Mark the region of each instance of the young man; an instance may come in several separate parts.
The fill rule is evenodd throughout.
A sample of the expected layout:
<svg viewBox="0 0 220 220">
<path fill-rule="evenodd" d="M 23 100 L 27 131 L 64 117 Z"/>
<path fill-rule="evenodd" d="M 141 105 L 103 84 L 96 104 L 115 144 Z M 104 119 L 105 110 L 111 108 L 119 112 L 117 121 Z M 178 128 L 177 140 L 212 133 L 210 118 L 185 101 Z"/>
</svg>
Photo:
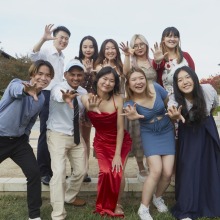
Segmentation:
<svg viewBox="0 0 220 220">
<path fill-rule="evenodd" d="M 78 206 L 83 206 L 86 202 L 80 198 L 76 198 L 88 168 L 87 153 L 85 144 L 81 136 L 76 140 L 77 136 L 79 133 L 79 116 L 84 112 L 84 108 L 81 102 L 81 95 L 88 93 L 85 89 L 79 86 L 83 79 L 84 73 L 84 65 L 78 60 L 71 60 L 67 65 L 64 74 L 66 81 L 60 83 L 53 87 L 51 91 L 51 95 L 49 112 L 49 117 L 47 123 L 47 141 L 51 159 L 51 165 L 53 173 L 50 183 L 50 197 L 53 210 L 51 216 L 53 220 L 60 220 L 66 218 L 66 212 L 64 206 L 64 202 L 71 205 Z M 66 188 L 66 156 L 69 160 L 73 171 L 68 181 L 69 181 Z"/>
<path fill-rule="evenodd" d="M 40 59 L 46 60 L 50 62 L 54 68 L 55 74 L 54 78 L 49 86 L 42 91 L 45 97 L 45 101 L 44 106 L 40 114 L 40 134 L 38 142 L 37 159 L 40 170 L 42 183 L 49 186 L 49 182 L 52 175 L 52 172 L 50 164 L 51 162 L 47 144 L 46 139 L 46 122 L 48 119 L 49 109 L 50 91 L 53 86 L 63 81 L 64 60 L 64 56 L 62 52 L 67 46 L 69 41 L 69 38 L 71 34 L 67 28 L 63 26 L 59 26 L 53 30 L 53 24 L 48 24 L 50 25 L 46 25 L 44 33 L 42 37 L 38 43 L 34 46 L 33 50 L 29 55 L 30 59 L 33 61 Z M 53 46 L 49 48 L 41 48 L 44 43 L 53 39 Z M 53 34 L 53 36 L 50 35 Z"/>
<path fill-rule="evenodd" d="M 29 144 L 29 137 L 31 129 L 35 122 L 39 113 L 43 106 L 44 100 L 44 96 L 41 91 L 48 86 L 54 75 L 54 71 L 52 66 L 48 61 L 39 60 L 32 64 L 29 70 L 30 78 L 30 82 L 25 82 L 19 79 L 12 80 L 5 91 L 0 103 L 0 163 L 10 157 L 22 170 L 27 179 L 27 199 L 29 214 L 29 219 L 33 219 L 40 220 L 41 192 L 41 184 L 40 173 L 33 150 Z"/>
</svg>

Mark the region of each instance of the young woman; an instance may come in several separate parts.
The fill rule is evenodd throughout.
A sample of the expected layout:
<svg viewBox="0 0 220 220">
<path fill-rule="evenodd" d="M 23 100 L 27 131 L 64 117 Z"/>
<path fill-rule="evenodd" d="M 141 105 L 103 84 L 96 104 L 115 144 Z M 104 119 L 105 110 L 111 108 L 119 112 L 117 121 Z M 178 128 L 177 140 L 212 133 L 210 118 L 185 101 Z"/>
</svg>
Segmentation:
<svg viewBox="0 0 220 220">
<path fill-rule="evenodd" d="M 160 46 L 160 48 L 157 43 L 154 46 L 154 50 L 152 50 L 152 51 L 154 55 L 153 65 L 157 72 L 158 83 L 164 87 L 168 93 L 169 95 L 173 94 L 173 76 L 176 69 L 182 66 L 188 66 L 194 70 L 195 70 L 195 67 L 194 62 L 191 57 L 187 52 L 183 52 L 181 49 L 180 44 L 180 34 L 178 30 L 174 27 L 168 27 L 163 31 Z M 175 187 L 175 165 L 174 167 L 173 176 L 172 178 L 171 185 Z M 178 137 L 178 126 L 176 123 L 175 126 L 176 140 Z"/>
<path fill-rule="evenodd" d="M 173 81 L 174 95 L 171 96 L 168 104 L 169 108 L 168 112 L 170 117 L 173 119 L 180 119 L 179 124 L 179 136 L 178 140 L 179 148 L 177 152 L 176 183 L 176 192 L 175 190 L 176 203 L 172 210 L 173 215 L 178 219 L 195 219 L 203 217 L 211 218 L 220 216 L 220 210 L 219 208 L 220 200 L 220 144 L 219 135 L 212 114 L 213 109 L 218 105 L 218 97 L 214 88 L 208 84 L 204 84 L 200 85 L 197 75 L 193 70 L 186 66 L 184 66 L 176 70 Z"/>
<path fill-rule="evenodd" d="M 99 166 L 99 172 L 98 189 L 96 205 L 96 212 L 102 215 L 106 215 L 123 217 L 124 215 L 121 204 L 121 195 L 124 189 L 124 169 L 131 146 L 131 140 L 129 134 L 124 131 L 124 126 L 123 117 L 121 116 L 123 109 L 123 99 L 119 93 L 119 76 L 115 70 L 109 66 L 102 68 L 97 74 L 94 83 L 94 94 L 96 95 L 89 94 L 82 97 L 82 101 L 88 112 L 88 116 L 96 130 L 94 141 L 94 147 Z"/>
<path fill-rule="evenodd" d="M 99 52 L 98 57 L 96 61 L 94 66 L 96 71 L 98 72 L 100 71 L 102 67 L 109 66 L 110 66 L 115 69 L 117 73 L 120 78 L 120 93 L 124 98 L 124 90 L 125 78 L 123 72 L 123 65 L 121 60 L 121 56 L 118 45 L 116 41 L 112 39 L 106 39 L 102 44 Z"/>
<path fill-rule="evenodd" d="M 86 89 L 88 93 L 92 93 L 93 91 L 92 84 L 93 86 L 94 77 L 95 77 L 93 69 L 94 69 L 93 65 L 96 60 L 98 56 L 98 46 L 96 41 L 94 37 L 90 36 L 86 36 L 81 40 L 79 48 L 79 55 L 77 58 L 82 62 L 85 67 L 85 74 L 84 79 L 81 85 L 82 87 Z M 81 133 L 84 139 L 87 148 L 87 152 L 88 158 L 89 160 L 90 152 L 90 137 L 91 129 L 92 125 L 87 116 L 86 112 L 81 119 Z M 84 179 L 84 182 L 91 182 L 91 178 L 87 174 Z"/>
<path fill-rule="evenodd" d="M 152 83 L 148 84 L 145 74 L 142 69 L 137 69 L 133 68 L 127 75 L 126 88 L 128 102 L 125 103 L 124 114 L 130 120 L 140 119 L 140 124 L 141 138 L 144 150 L 144 154 L 147 158 L 147 162 L 149 167 L 149 174 L 144 183 L 142 194 L 142 201 L 138 213 L 141 220 L 153 220 L 149 212 L 149 204 L 153 196 L 153 203 L 157 208 L 159 212 L 164 212 L 168 211 L 167 207 L 161 197 L 169 185 L 172 173 L 174 161 L 175 147 L 174 130 L 173 125 L 170 119 L 166 114 L 165 108 L 168 100 L 168 94 L 158 83 Z"/>
<path fill-rule="evenodd" d="M 125 75 L 128 73 L 131 68 L 131 67 L 140 68 L 144 71 L 146 77 L 149 83 L 156 81 L 157 75 L 156 71 L 155 70 L 152 65 L 152 61 L 149 57 L 149 46 L 148 42 L 144 36 L 140 34 L 135 34 L 132 38 L 130 42 L 130 49 L 128 46 L 128 42 L 127 45 L 123 43 L 120 44 L 120 49 L 124 52 L 125 58 L 124 60 L 123 71 Z M 142 182 L 144 182 L 148 173 L 148 172 L 144 163 L 143 165 L 143 148 L 141 143 L 140 134 L 140 127 L 139 120 L 134 120 L 134 121 L 129 122 L 127 127 L 132 139 L 132 152 L 134 155 L 138 164 L 139 172 L 137 175 L 138 180 Z"/>
<path fill-rule="evenodd" d="M 152 48 L 152 51 L 154 55 L 153 65 L 157 72 L 158 83 L 161 85 L 168 91 L 169 95 L 173 93 L 173 76 L 176 69 L 182 66 L 188 66 L 194 70 L 195 70 L 195 67 L 194 62 L 191 57 L 187 52 L 183 52 L 181 49 L 180 44 L 180 34 L 178 30 L 174 27 L 168 27 L 163 31 L 160 46 L 158 46 L 157 42 L 154 46 L 154 51 Z"/>
</svg>

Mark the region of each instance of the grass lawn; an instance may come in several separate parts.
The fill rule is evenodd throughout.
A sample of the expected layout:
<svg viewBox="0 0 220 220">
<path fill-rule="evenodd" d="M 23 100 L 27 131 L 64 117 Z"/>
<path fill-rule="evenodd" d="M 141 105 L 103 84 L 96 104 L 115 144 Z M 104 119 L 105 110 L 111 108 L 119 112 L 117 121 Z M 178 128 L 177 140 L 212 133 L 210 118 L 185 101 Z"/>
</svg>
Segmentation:
<svg viewBox="0 0 220 220">
<path fill-rule="evenodd" d="M 1 209 L 0 216 L 0 220 L 27 220 L 28 218 L 27 213 L 27 209 L 26 198 L 21 196 L 13 196 L 9 195 L 5 196 L 0 196 L 0 205 Z M 67 216 L 66 220 L 107 220 L 113 218 L 105 217 L 101 217 L 97 214 L 92 213 L 94 209 L 95 201 L 96 197 L 92 196 L 82 197 L 87 200 L 87 206 L 78 208 L 67 205 L 65 207 L 67 212 Z M 130 220 L 139 220 L 137 213 L 138 208 L 140 203 L 140 197 L 135 197 L 131 195 L 127 195 L 123 200 L 123 204 L 126 217 L 123 219 Z M 41 214 L 42 220 L 47 220 L 51 219 L 50 215 L 52 210 L 49 199 L 47 198 L 43 198 L 43 204 L 41 210 Z M 159 214 L 153 205 L 151 205 L 150 210 L 154 220 L 174 220 L 170 213 L 163 214 Z M 164 199 L 166 203 L 170 208 L 174 203 L 173 195 L 166 195 Z M 201 218 L 201 220 L 207 220 L 210 218 Z M 220 220 L 220 218 L 215 218 L 215 220 Z"/>
</svg>

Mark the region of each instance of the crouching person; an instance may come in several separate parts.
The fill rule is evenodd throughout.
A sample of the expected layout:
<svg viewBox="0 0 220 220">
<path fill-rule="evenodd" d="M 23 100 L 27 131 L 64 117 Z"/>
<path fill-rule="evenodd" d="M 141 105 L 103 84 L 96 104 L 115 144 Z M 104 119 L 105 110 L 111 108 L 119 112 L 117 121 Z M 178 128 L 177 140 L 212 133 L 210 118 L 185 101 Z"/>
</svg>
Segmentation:
<svg viewBox="0 0 220 220">
<path fill-rule="evenodd" d="M 30 80 L 29 82 L 18 79 L 13 79 L 6 89 L 0 103 L 0 163 L 10 157 L 22 170 L 27 179 L 27 199 L 29 215 L 29 219 L 40 220 L 40 208 L 42 203 L 41 198 L 41 182 L 40 173 L 33 150 L 29 143 L 29 137 L 31 130 L 44 103 L 44 96 L 41 92 L 41 90 L 48 86 L 54 76 L 54 70 L 52 66 L 49 62 L 43 60 L 39 60 L 32 64 L 29 70 Z"/>
<path fill-rule="evenodd" d="M 87 153 L 85 145 L 82 138 L 79 133 L 79 120 L 80 114 L 85 110 L 81 102 L 81 95 L 86 94 L 86 90 L 79 86 L 83 79 L 84 73 L 84 67 L 79 60 L 71 60 L 67 65 L 64 74 L 66 81 L 60 83 L 53 87 L 51 91 L 49 114 L 49 118 L 47 122 L 47 143 L 51 158 L 51 166 L 53 174 L 50 184 L 50 198 L 53 209 L 51 216 L 53 220 L 62 220 L 66 218 L 66 213 L 64 203 L 66 203 L 75 206 L 83 206 L 86 202 L 81 199 L 76 197 L 80 190 L 83 180 L 88 168 Z M 73 171 L 66 186 L 66 159 L 68 156 Z"/>
</svg>

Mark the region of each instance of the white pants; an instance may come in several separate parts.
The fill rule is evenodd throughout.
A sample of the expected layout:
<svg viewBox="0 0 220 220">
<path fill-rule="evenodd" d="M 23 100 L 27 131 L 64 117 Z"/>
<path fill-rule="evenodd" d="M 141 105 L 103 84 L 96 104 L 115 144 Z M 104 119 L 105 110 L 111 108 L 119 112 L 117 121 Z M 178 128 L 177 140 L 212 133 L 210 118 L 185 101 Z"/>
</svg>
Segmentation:
<svg viewBox="0 0 220 220">
<path fill-rule="evenodd" d="M 80 190 L 84 177 L 88 170 L 88 166 L 87 151 L 82 137 L 81 137 L 81 142 L 78 146 L 74 142 L 74 137 L 58 132 L 47 130 L 47 143 L 51 158 L 51 166 L 53 173 L 53 175 L 50 181 L 50 198 L 53 209 L 51 216 L 53 220 L 63 220 L 66 216 L 66 212 L 64 206 L 64 202 L 68 203 L 72 203 L 75 199 Z M 73 171 L 66 187 L 66 160 L 68 156 Z"/>
</svg>

